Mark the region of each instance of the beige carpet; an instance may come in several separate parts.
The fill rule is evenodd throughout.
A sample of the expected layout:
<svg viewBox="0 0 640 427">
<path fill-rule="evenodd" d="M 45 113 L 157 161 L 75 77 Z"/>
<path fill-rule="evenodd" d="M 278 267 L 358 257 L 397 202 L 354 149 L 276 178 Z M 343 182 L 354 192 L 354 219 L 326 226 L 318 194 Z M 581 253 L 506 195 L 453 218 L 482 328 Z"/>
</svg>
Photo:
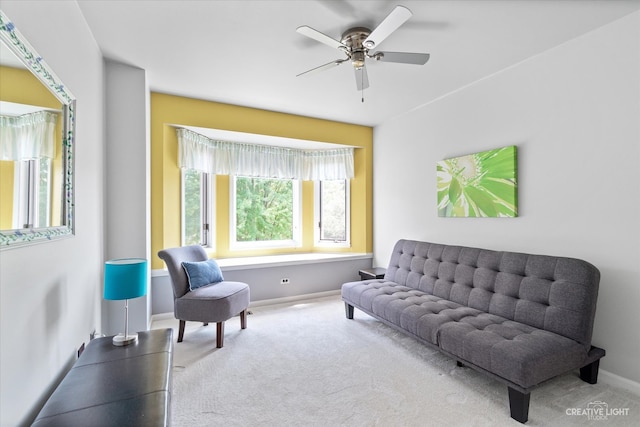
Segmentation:
<svg viewBox="0 0 640 427">
<path fill-rule="evenodd" d="M 509 415 L 506 386 L 470 369 L 457 367 L 454 361 L 369 317 L 356 309 L 354 321 L 347 321 L 339 295 L 296 303 L 251 308 L 253 313 L 248 318 L 248 329 L 240 331 L 239 317 L 226 322 L 225 347 L 215 349 L 215 326 L 188 322 L 184 342 L 175 345 L 172 405 L 172 423 L 176 427 L 221 426 L 519 426 Z M 640 397 L 627 391 L 602 384 L 588 385 L 572 374 L 551 381 L 532 392 L 528 426 L 612 426 L 637 426 L 640 419 Z M 596 401 L 604 402 L 610 408 L 628 408 L 628 415 L 609 415 L 606 420 L 589 420 L 586 415 L 567 415 L 567 410 L 583 411 Z M 177 320 L 164 320 L 154 323 L 153 328 L 172 327 L 177 338 Z"/>
</svg>

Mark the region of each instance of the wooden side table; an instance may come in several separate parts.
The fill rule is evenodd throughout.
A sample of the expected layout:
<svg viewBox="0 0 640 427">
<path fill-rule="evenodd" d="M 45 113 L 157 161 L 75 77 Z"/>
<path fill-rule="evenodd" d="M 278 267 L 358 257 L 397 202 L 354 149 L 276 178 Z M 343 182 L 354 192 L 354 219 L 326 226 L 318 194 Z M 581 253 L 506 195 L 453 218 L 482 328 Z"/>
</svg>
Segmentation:
<svg viewBox="0 0 640 427">
<path fill-rule="evenodd" d="M 382 279 L 384 278 L 386 272 L 386 268 L 376 267 L 372 268 L 359 270 L 359 273 L 361 280 Z"/>
</svg>

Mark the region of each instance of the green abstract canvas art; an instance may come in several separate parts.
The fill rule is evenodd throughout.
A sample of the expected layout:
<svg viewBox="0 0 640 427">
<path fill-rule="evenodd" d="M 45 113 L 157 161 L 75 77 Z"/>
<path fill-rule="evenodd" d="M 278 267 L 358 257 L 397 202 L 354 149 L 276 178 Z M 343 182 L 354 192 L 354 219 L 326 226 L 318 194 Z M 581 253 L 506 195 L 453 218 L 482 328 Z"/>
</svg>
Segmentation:
<svg viewBox="0 0 640 427">
<path fill-rule="evenodd" d="M 438 215 L 442 217 L 517 217 L 517 168 L 516 145 L 496 149 L 444 160 L 437 162 L 437 187 Z"/>
</svg>

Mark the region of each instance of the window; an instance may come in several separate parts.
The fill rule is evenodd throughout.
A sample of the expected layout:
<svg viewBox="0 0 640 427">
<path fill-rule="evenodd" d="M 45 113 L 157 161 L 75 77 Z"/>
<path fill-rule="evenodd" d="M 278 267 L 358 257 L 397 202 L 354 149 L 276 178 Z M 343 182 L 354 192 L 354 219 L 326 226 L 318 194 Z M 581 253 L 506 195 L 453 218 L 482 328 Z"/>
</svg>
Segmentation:
<svg viewBox="0 0 640 427">
<path fill-rule="evenodd" d="M 326 246 L 339 246 L 346 247 L 350 246 L 350 215 L 349 180 L 326 180 L 316 182 L 315 191 L 315 222 L 317 225 L 315 232 L 315 240 L 317 245 Z"/>
<path fill-rule="evenodd" d="M 230 179 L 230 237 L 229 250 L 280 248 L 300 247 L 302 242 L 301 186 L 299 180 L 238 176 L 232 177 Z M 215 246 L 214 220 L 215 206 L 213 175 L 189 169 L 182 169 L 182 245 L 198 244 L 212 248 Z M 315 246 L 334 247 L 350 247 L 350 180 L 325 180 L 315 182 L 314 218 L 315 222 Z"/>
<path fill-rule="evenodd" d="M 300 186 L 298 180 L 284 179 L 256 178 L 252 177 L 236 176 L 231 181 L 231 238 L 232 246 L 236 248 L 275 247 L 291 247 L 300 245 Z"/>
<path fill-rule="evenodd" d="M 47 157 L 39 159 L 20 160 L 15 162 L 14 197 L 13 228 L 34 228 L 47 227 L 51 226 L 51 160 Z"/>
<path fill-rule="evenodd" d="M 178 141 L 178 165 L 181 169 L 196 170 L 214 176 L 218 174 L 222 183 L 229 179 L 229 193 L 218 194 L 218 208 L 212 198 L 208 206 L 213 211 L 218 209 L 221 223 L 229 223 L 229 232 L 218 236 L 219 251 L 218 255 L 223 257 L 236 251 L 250 249 L 260 253 L 277 253 L 269 249 L 302 248 L 311 249 L 318 244 L 336 247 L 350 247 L 349 180 L 354 178 L 354 147 L 338 148 L 321 143 L 306 141 L 305 146 L 314 149 L 300 149 L 281 146 L 286 138 L 275 138 L 267 136 L 209 129 L 206 136 L 187 128 L 177 128 L 176 132 Z M 194 200 L 183 200 L 185 224 L 184 235 L 196 240 L 201 230 L 197 228 L 198 210 L 207 208 L 202 198 Z M 308 201 L 308 211 L 302 212 L 303 187 L 311 193 L 313 186 L 302 181 L 322 181 L 322 213 L 317 212 L 319 226 L 314 240 L 314 211 L 310 197 L 305 196 L 305 206 Z M 211 139 L 211 132 L 229 137 L 264 141 L 264 144 L 258 144 Z M 194 176 L 192 186 L 194 194 L 206 194 L 203 189 L 198 190 L 198 180 Z M 267 144 L 273 140 L 275 145 Z M 302 235 L 307 238 L 303 243 Z"/>
<path fill-rule="evenodd" d="M 183 169 L 182 176 L 182 245 L 200 245 L 212 247 L 214 243 L 213 232 L 214 227 L 209 226 L 213 223 L 213 189 L 212 180 L 209 174 L 189 169 Z"/>
</svg>

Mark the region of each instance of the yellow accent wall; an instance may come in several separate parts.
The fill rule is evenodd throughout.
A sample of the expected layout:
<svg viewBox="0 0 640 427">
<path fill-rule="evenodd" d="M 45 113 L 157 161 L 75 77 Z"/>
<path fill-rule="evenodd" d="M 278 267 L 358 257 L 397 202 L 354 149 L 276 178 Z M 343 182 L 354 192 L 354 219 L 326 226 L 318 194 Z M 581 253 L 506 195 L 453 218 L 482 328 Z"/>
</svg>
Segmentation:
<svg viewBox="0 0 640 427">
<path fill-rule="evenodd" d="M 351 182 L 351 248 L 333 249 L 332 252 L 352 252 L 357 253 L 372 252 L 372 176 L 372 153 L 373 129 L 369 127 L 238 106 L 159 93 L 151 93 L 151 223 L 152 269 L 160 269 L 165 266 L 157 256 L 158 250 L 181 245 L 181 216 L 180 172 L 177 162 L 177 140 L 175 125 L 209 128 L 282 137 L 326 142 L 357 147 L 354 154 L 355 177 Z M 230 217 L 229 176 L 217 175 L 216 180 L 215 223 L 216 249 L 211 255 L 220 258 L 301 252 L 328 251 L 313 246 L 314 235 L 313 222 L 314 187 L 312 182 L 302 182 L 302 204 L 303 240 L 300 248 L 233 251 L 229 250 L 229 229 Z"/>
<path fill-rule="evenodd" d="M 0 229 L 5 230 L 13 229 L 13 209 L 14 187 L 14 161 L 0 161 Z"/>
<path fill-rule="evenodd" d="M 0 66 L 0 100 L 14 103 L 37 106 L 60 110 L 61 102 L 28 70 L 4 66 Z M 0 230 L 12 229 L 14 176 L 14 161 L 0 161 Z M 56 156 L 52 164 L 52 189 L 61 189 L 62 171 L 62 115 L 59 115 L 55 130 L 56 140 Z M 52 205 L 51 209 L 52 215 L 52 226 L 60 225 L 60 215 L 55 215 L 56 212 L 60 213 L 62 192 L 52 190 Z"/>
</svg>

